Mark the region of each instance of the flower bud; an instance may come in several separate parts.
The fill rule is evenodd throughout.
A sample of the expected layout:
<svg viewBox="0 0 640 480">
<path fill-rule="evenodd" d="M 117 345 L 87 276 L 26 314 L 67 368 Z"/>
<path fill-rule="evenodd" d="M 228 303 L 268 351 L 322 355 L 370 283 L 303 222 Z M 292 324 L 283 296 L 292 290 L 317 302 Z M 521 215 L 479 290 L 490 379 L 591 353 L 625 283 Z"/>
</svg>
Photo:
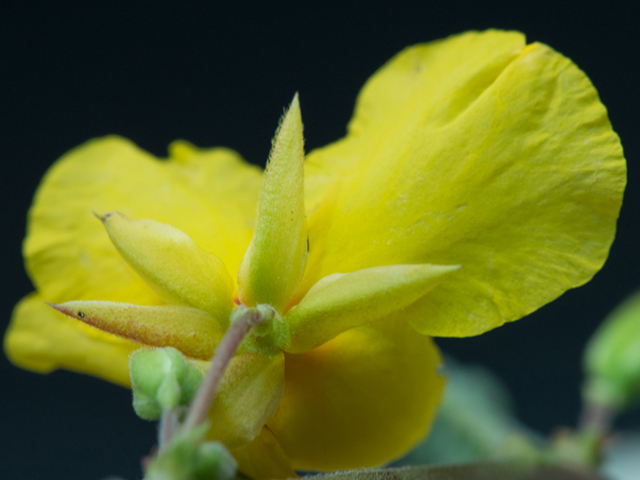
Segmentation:
<svg viewBox="0 0 640 480">
<path fill-rule="evenodd" d="M 223 444 L 219 442 L 207 442 L 200 445 L 196 459 L 196 469 L 193 475 L 199 480 L 230 480 L 236 477 L 237 463 Z"/>
<path fill-rule="evenodd" d="M 197 428 L 179 433 L 172 441 L 169 446 L 160 452 L 157 458 L 153 460 L 146 473 L 145 480 L 230 480 L 236 477 L 237 463 L 223 444 L 219 442 L 203 442 L 210 425 L 206 424 Z"/>
<path fill-rule="evenodd" d="M 146 420 L 155 420 L 160 418 L 163 410 L 173 409 L 180 405 L 189 405 L 196 393 L 202 380 L 202 373 L 185 358 L 178 350 L 170 347 L 162 349 L 140 350 L 133 353 L 130 359 L 130 371 L 133 393 L 133 405 L 137 415 Z"/>
</svg>

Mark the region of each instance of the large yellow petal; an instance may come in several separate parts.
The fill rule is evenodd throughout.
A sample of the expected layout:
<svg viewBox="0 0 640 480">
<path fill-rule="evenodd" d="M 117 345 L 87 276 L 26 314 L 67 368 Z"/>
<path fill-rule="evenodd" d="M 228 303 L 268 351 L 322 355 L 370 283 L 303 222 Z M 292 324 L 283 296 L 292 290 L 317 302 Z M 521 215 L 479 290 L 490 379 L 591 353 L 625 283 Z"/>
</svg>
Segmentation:
<svg viewBox="0 0 640 480">
<path fill-rule="evenodd" d="M 409 149 L 415 144 L 407 127 L 410 122 L 415 122 L 415 129 L 421 129 L 424 124 L 442 125 L 447 123 L 475 100 L 496 77 L 522 50 L 525 44 L 525 36 L 518 32 L 489 31 L 484 33 L 470 32 L 425 44 L 409 47 L 395 56 L 369 79 L 359 94 L 354 115 L 349 124 L 347 137 L 324 148 L 312 151 L 308 156 L 306 166 L 305 199 L 308 211 L 315 212 L 321 202 L 326 202 L 327 192 L 342 175 L 355 175 L 354 168 L 367 168 L 373 161 L 377 151 L 391 139 L 394 143 L 401 143 L 393 137 L 402 136 L 410 142 L 397 152 Z M 390 177 L 396 172 L 378 172 Z"/>
<path fill-rule="evenodd" d="M 42 373 L 48 373 L 58 368 L 62 368 L 99 377 L 124 386 L 130 386 L 128 363 L 129 354 L 141 346 L 139 344 L 111 335 L 72 319 L 55 310 L 45 303 L 41 296 L 32 293 L 17 304 L 11 322 L 4 339 L 4 349 L 7 356 L 16 366 Z"/>
<path fill-rule="evenodd" d="M 612 241 L 625 183 L 625 165 L 619 140 L 611 128 L 605 110 L 588 78 L 569 60 L 543 44 L 525 46 L 522 34 L 491 31 L 482 33 L 472 32 L 408 49 L 400 53 L 369 80 L 359 98 L 347 138 L 310 154 L 306 163 L 311 253 L 298 298 L 322 277 L 337 272 L 349 272 L 373 266 L 404 263 L 461 264 L 462 269 L 404 312 L 419 331 L 433 335 L 458 336 L 478 334 L 527 314 L 568 290 L 587 282 L 603 264 Z"/>
<path fill-rule="evenodd" d="M 275 415 L 267 424 L 296 469 L 331 470 L 375 466 L 401 455 L 427 433 L 441 396 L 444 380 L 436 373 L 441 357 L 430 339 L 417 333 L 404 322 L 359 327 L 348 331 L 316 349 L 302 354 L 286 354 L 285 392 Z"/>
<path fill-rule="evenodd" d="M 105 300 L 144 304 L 164 303 L 120 257 L 100 223 L 91 213 L 117 210 L 132 218 L 149 218 L 175 227 L 187 234 L 205 250 L 216 254 L 233 273 L 237 270 L 251 238 L 260 181 L 259 169 L 246 164 L 235 152 L 225 149 L 200 150 L 182 141 L 170 145 L 170 161 L 159 160 L 140 149 L 128 140 L 113 136 L 90 141 L 64 155 L 48 172 L 38 190 L 29 215 L 29 225 L 24 250 L 28 271 L 38 290 L 46 300 L 53 302 L 81 299 Z"/>
<path fill-rule="evenodd" d="M 298 478 L 298 476 L 291 466 L 291 461 L 286 456 L 279 445 L 273 434 L 267 427 L 263 427 L 261 433 L 248 445 L 232 451 L 232 455 L 237 459 L 239 471 L 255 480 L 264 480 Z"/>
</svg>

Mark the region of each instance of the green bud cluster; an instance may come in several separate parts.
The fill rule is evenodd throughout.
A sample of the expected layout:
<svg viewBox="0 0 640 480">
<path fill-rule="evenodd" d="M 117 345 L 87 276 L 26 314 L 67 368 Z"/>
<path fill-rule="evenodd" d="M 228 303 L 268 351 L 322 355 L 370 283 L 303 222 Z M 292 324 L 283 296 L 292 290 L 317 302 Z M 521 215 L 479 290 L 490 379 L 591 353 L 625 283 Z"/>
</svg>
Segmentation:
<svg viewBox="0 0 640 480">
<path fill-rule="evenodd" d="M 133 394 L 133 407 L 138 416 L 147 420 L 156 420 L 160 418 L 163 410 L 169 410 L 181 406 L 188 406 L 193 399 L 202 381 L 203 374 L 194 366 L 175 348 L 167 347 L 168 348 L 142 349 L 135 352 L 130 356 L 130 372 Z"/>
<path fill-rule="evenodd" d="M 197 428 L 183 433 L 175 437 L 167 448 L 161 451 L 157 458 L 151 464 L 145 476 L 145 480 L 230 480 L 236 477 L 237 463 L 222 443 L 218 442 L 203 442 L 209 427 L 208 423 Z"/>
</svg>

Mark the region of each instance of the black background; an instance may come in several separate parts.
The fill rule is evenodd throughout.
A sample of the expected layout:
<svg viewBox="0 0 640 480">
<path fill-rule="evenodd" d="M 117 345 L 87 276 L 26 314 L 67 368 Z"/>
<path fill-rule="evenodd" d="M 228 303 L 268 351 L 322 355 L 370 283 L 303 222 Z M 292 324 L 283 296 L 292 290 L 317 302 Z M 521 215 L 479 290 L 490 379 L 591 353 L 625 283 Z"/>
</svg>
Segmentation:
<svg viewBox="0 0 640 480">
<path fill-rule="evenodd" d="M 633 1 L 613 2 L 372 2 L 332 3 L 226 2 L 165 4 L 101 2 L 42 2 L 3 2 L 0 23 L 0 138 L 2 169 L 2 326 L 8 322 L 13 305 L 33 288 L 23 269 L 20 249 L 25 227 L 25 216 L 38 181 L 49 165 L 66 151 L 92 137 L 113 133 L 124 135 L 156 155 L 165 156 L 168 142 L 182 137 L 200 146 L 227 146 L 238 150 L 249 162 L 264 164 L 279 116 L 296 90 L 300 92 L 308 151 L 343 136 L 358 90 L 371 74 L 402 47 L 471 29 L 500 28 L 522 30 L 531 41 L 543 41 L 573 59 L 593 80 L 621 138 L 629 165 L 629 182 L 616 239 L 606 266 L 588 285 L 570 292 L 527 318 L 476 338 L 438 341 L 442 347 L 462 360 L 488 365 L 509 385 L 516 399 L 520 416 L 526 423 L 548 434 L 555 425 L 575 423 L 579 411 L 580 357 L 583 344 L 609 310 L 640 285 L 638 165 L 640 125 L 638 16 Z M 44 478 L 97 479 L 116 473 L 131 479 L 140 477 L 138 460 L 154 443 L 154 426 L 137 419 L 132 412 L 129 391 L 95 379 L 61 371 L 44 377 L 14 368 L 3 356 L 0 360 L 0 479 Z M 621 426 L 640 428 L 640 412 L 624 415 Z"/>
</svg>

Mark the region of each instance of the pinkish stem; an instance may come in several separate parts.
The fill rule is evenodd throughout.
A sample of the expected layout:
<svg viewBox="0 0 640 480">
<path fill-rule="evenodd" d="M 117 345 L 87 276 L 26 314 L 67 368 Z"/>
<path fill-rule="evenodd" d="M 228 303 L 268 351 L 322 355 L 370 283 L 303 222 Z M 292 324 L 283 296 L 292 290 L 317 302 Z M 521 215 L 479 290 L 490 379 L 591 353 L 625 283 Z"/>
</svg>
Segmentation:
<svg viewBox="0 0 640 480">
<path fill-rule="evenodd" d="M 250 309 L 241 305 L 232 318 L 232 322 L 224 336 L 216 351 L 208 371 L 189 410 L 182 428 L 187 431 L 199 426 L 206 420 L 209 410 L 216 395 L 219 384 L 228 365 L 240 344 L 252 327 L 261 323 L 264 319 L 263 315 L 255 309 Z"/>
<path fill-rule="evenodd" d="M 167 446 L 168 446 L 177 429 L 178 419 L 176 409 L 164 410 L 160 420 L 158 436 L 158 442 L 159 450 L 163 450 Z"/>
<path fill-rule="evenodd" d="M 598 404 L 589 402 L 584 406 L 579 425 L 580 430 L 592 430 L 604 436 L 610 432 L 613 421 L 617 412 L 609 405 Z"/>
</svg>

